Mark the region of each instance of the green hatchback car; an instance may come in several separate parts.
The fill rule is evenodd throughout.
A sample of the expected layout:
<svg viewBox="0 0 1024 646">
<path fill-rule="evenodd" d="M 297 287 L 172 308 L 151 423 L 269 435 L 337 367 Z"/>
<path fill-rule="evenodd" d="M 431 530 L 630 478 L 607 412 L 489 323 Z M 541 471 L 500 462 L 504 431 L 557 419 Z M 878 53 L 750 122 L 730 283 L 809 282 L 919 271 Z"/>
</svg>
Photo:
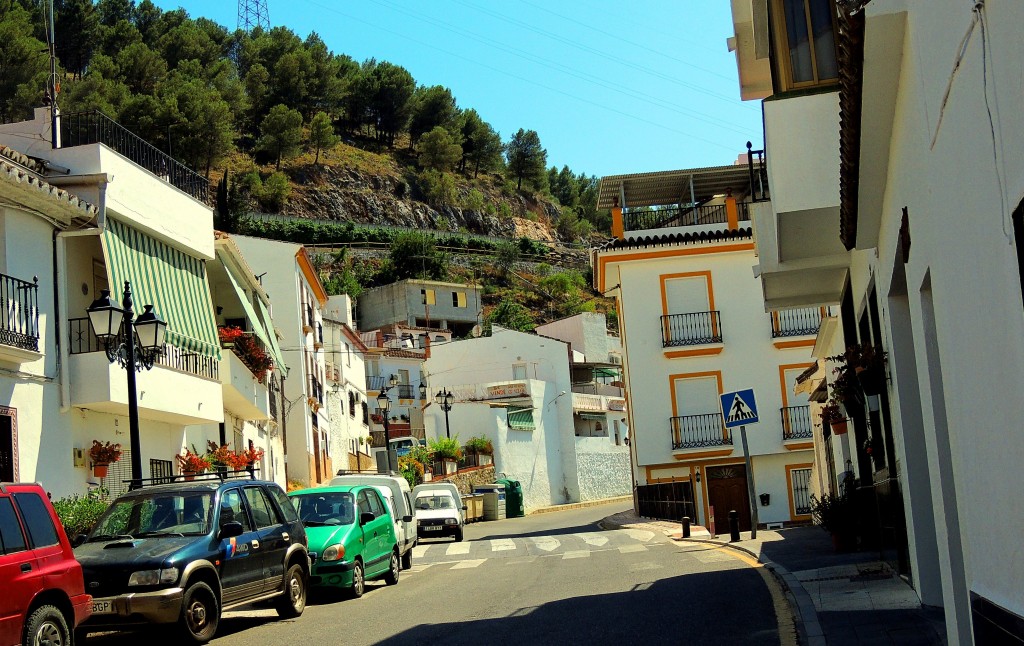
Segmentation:
<svg viewBox="0 0 1024 646">
<path fill-rule="evenodd" d="M 352 597 L 359 597 L 364 593 L 366 581 L 381 578 L 390 586 L 399 583 L 400 560 L 393 520 L 383 498 L 374 486 L 351 485 L 313 488 L 294 491 L 288 494 L 306 530 L 310 552 L 317 555 L 311 572 L 310 581 L 311 586 L 341 588 L 347 590 Z"/>
</svg>

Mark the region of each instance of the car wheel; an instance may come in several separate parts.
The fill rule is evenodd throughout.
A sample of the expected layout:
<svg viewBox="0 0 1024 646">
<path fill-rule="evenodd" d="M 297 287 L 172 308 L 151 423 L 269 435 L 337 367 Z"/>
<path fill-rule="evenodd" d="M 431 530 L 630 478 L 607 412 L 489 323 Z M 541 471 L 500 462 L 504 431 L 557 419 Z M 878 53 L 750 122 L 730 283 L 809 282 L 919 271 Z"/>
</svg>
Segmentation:
<svg viewBox="0 0 1024 646">
<path fill-rule="evenodd" d="M 455 530 L 454 537 L 455 542 L 462 542 L 464 538 L 464 532 L 461 526 Z"/>
<path fill-rule="evenodd" d="M 44 605 L 35 610 L 29 618 L 25 625 L 23 643 L 29 646 L 66 646 L 71 643 L 69 630 L 65 619 L 60 610 L 51 605 Z"/>
<path fill-rule="evenodd" d="M 349 591 L 349 596 L 353 598 L 359 598 L 365 593 L 365 575 L 362 562 L 360 560 L 356 560 L 352 572 L 352 585 Z"/>
<path fill-rule="evenodd" d="M 399 581 L 400 566 L 398 553 L 396 548 L 391 555 L 389 569 L 384 578 L 387 585 L 397 585 Z"/>
<path fill-rule="evenodd" d="M 402 569 L 409 570 L 412 566 L 412 549 L 410 548 L 402 555 L 401 560 L 401 565 Z"/>
<path fill-rule="evenodd" d="M 196 643 L 206 643 L 215 635 L 219 622 L 219 601 L 210 586 L 202 582 L 197 582 L 190 586 L 183 594 L 181 614 L 179 621 L 179 628 L 183 636 L 189 641 Z"/>
<path fill-rule="evenodd" d="M 285 590 L 276 603 L 276 609 L 279 616 L 286 619 L 299 617 L 303 613 L 306 603 L 307 597 L 306 574 L 301 565 L 295 564 L 288 568 L 285 579 Z"/>
</svg>

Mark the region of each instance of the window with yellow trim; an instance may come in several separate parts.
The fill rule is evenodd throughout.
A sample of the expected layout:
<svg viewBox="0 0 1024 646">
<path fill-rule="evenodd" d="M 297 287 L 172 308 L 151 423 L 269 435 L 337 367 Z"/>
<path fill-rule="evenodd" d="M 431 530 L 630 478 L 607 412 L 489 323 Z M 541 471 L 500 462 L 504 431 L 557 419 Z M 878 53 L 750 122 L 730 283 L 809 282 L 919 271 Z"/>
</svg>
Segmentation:
<svg viewBox="0 0 1024 646">
<path fill-rule="evenodd" d="M 772 0 L 772 26 L 774 31 L 776 48 L 775 57 L 779 89 L 783 91 L 794 89 L 833 85 L 838 82 L 838 69 L 836 43 L 836 14 L 833 0 Z"/>
<path fill-rule="evenodd" d="M 428 305 L 435 305 L 435 291 L 432 289 L 421 289 L 421 304 Z"/>
</svg>

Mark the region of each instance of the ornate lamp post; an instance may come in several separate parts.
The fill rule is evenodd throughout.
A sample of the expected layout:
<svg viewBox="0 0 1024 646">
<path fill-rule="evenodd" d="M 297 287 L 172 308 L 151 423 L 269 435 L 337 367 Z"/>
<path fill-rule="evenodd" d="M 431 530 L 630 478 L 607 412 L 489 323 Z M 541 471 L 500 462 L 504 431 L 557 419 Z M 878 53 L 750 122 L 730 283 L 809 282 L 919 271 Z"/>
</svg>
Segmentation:
<svg viewBox="0 0 1024 646">
<path fill-rule="evenodd" d="M 449 413 L 452 408 L 454 400 L 454 395 L 445 388 L 435 394 L 435 402 L 441 407 L 445 414 L 446 430 L 446 435 L 449 440 L 451 437 L 450 432 Z"/>
<path fill-rule="evenodd" d="M 129 428 L 131 455 L 131 489 L 138 489 L 141 485 L 142 462 L 136 381 L 136 373 L 144 369 L 149 370 L 163 351 L 167 324 L 154 313 L 152 305 L 145 305 L 143 314 L 136 319 L 134 315 L 130 281 L 125 281 L 122 310 L 111 297 L 109 290 L 102 290 L 100 296 L 87 308 L 91 329 L 103 345 L 109 362 L 116 362 L 127 370 Z"/>
<path fill-rule="evenodd" d="M 390 453 L 389 411 L 391 404 L 388 391 L 398 385 L 398 378 L 393 374 L 391 374 L 388 381 L 388 386 L 382 389 L 377 398 L 378 406 L 378 411 L 382 416 L 385 435 L 385 440 L 384 445 L 389 473 L 392 469 Z"/>
</svg>

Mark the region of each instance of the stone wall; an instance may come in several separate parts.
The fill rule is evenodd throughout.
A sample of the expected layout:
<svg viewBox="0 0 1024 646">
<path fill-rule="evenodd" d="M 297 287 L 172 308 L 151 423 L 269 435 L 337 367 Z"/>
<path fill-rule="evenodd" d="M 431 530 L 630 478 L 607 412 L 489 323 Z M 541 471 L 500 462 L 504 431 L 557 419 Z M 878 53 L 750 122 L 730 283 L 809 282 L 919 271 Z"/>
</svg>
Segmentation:
<svg viewBox="0 0 1024 646">
<path fill-rule="evenodd" d="M 458 473 L 444 477 L 435 477 L 432 482 L 444 481 L 454 483 L 461 494 L 467 494 L 472 492 L 473 487 L 480 485 L 493 483 L 495 480 L 495 471 L 493 466 L 486 466 L 488 467 L 465 469 Z"/>
<path fill-rule="evenodd" d="M 630 472 L 629 457 L 628 452 L 578 452 L 577 456 L 580 497 L 581 501 L 595 500 L 632 494 L 632 484 Z"/>
</svg>

